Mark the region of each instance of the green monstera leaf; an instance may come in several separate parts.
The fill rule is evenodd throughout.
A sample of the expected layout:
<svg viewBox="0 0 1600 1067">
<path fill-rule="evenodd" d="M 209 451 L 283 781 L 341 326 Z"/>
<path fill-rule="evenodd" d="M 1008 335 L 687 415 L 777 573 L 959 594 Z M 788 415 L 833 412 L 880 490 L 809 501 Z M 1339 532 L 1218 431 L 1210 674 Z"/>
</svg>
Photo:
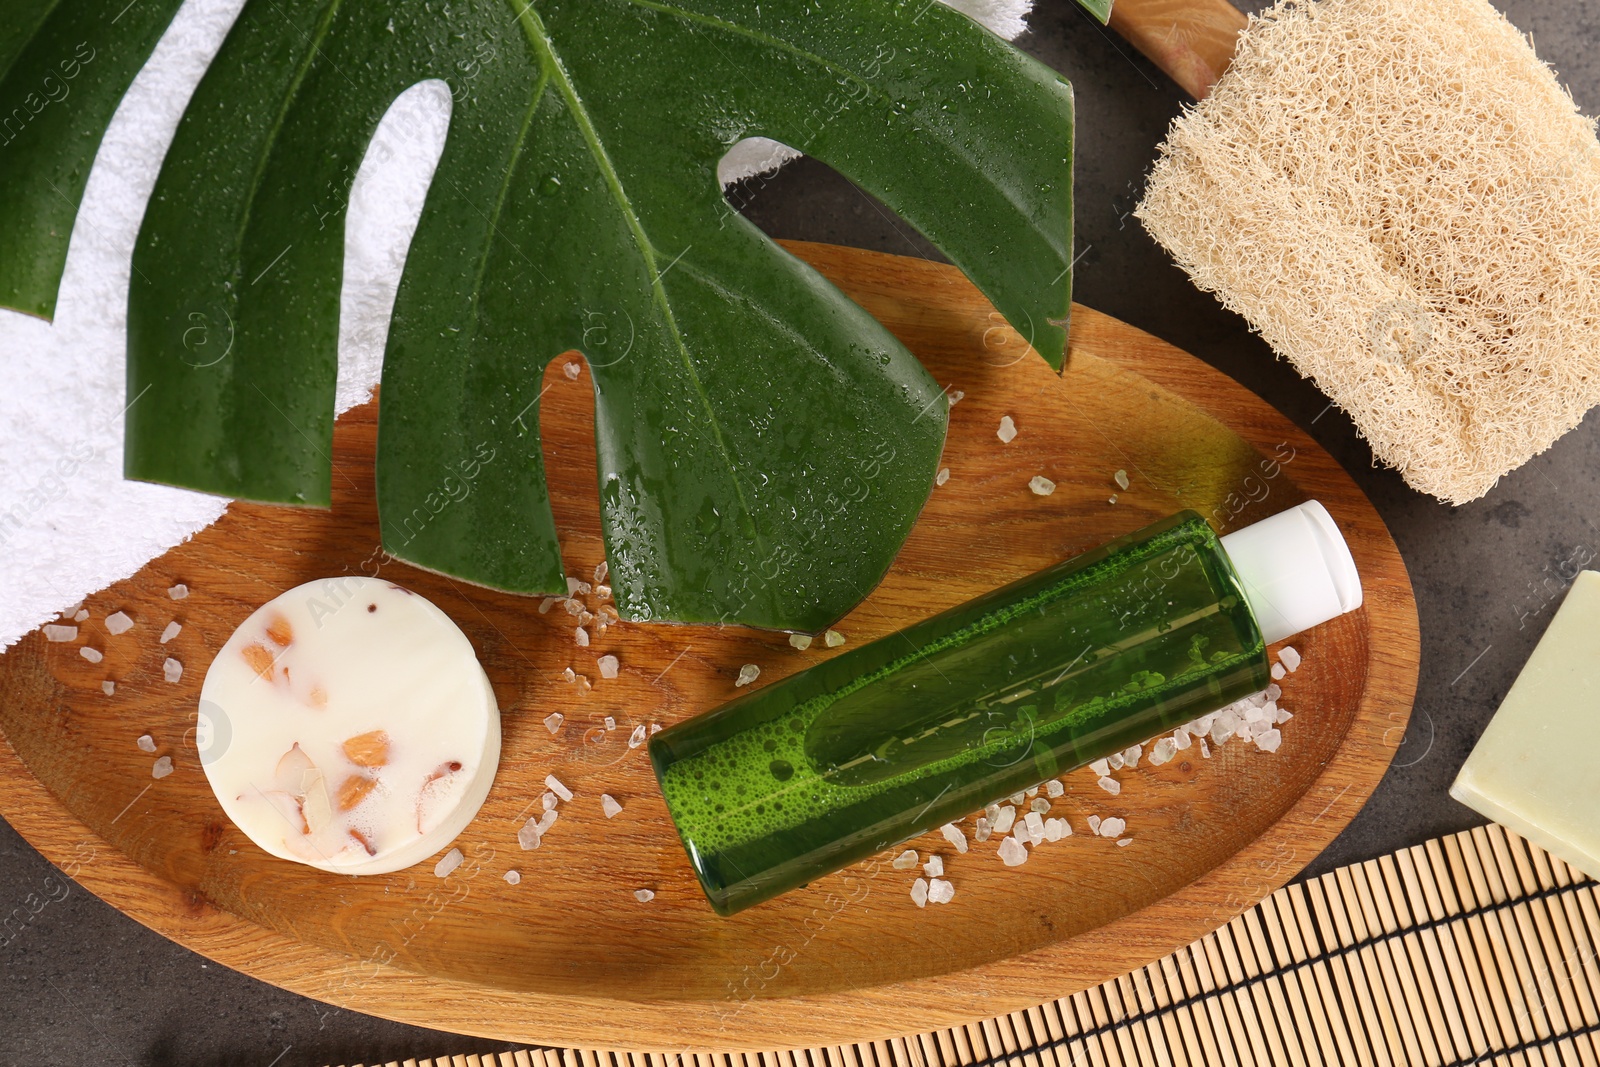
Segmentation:
<svg viewBox="0 0 1600 1067">
<path fill-rule="evenodd" d="M 592 366 L 602 519 L 617 604 L 624 618 L 717 621 L 814 632 L 848 610 L 881 578 L 930 492 L 948 421 L 944 391 L 877 321 L 727 207 L 715 174 L 720 156 L 744 136 L 770 136 L 830 164 L 897 210 L 965 271 L 1045 359 L 1060 368 L 1070 299 L 1072 91 L 1065 81 L 955 12 L 928 0 L 437 0 L 249 0 L 189 105 L 155 187 L 134 253 L 129 320 L 127 475 L 238 497 L 318 506 L 328 503 L 345 196 L 377 125 L 398 94 L 422 80 L 443 79 L 452 91 L 449 130 L 397 292 L 383 370 L 376 482 L 385 547 L 396 557 L 474 582 L 526 594 L 566 591 L 537 435 L 541 374 L 552 358 L 577 349 Z M 90 2 L 30 0 L 38 27 L 0 39 L 16 55 L 3 85 L 34 76 L 45 41 L 82 37 L 103 54 L 125 42 L 104 24 L 53 28 Z M 31 271 L 0 267 L 6 300 L 47 314 L 51 263 L 41 256 Z M 50 198 L 8 163 L 0 217 L 27 216 Z M 37 142 L 22 157 L 28 167 L 85 168 L 86 157 Z M 18 248 L 55 247 L 36 229 L 0 232 L 2 263 Z M 222 353 L 184 343 L 197 322 L 229 339 Z M 99 115 L 77 117 L 86 147 Z"/>
</svg>

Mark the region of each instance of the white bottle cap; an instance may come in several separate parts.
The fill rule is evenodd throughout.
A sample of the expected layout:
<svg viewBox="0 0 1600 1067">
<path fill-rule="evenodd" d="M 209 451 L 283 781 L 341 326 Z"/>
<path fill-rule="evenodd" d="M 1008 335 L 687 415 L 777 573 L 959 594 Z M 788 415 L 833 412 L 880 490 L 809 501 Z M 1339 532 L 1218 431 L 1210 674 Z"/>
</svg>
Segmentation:
<svg viewBox="0 0 1600 1067">
<path fill-rule="evenodd" d="M 1266 643 L 1271 644 L 1360 607 L 1363 599 L 1359 576 L 1352 555 L 1334 520 L 1319 502 L 1310 501 L 1222 537 L 1221 544 L 1240 577 L 1249 604 L 1260 626 Z"/>
</svg>

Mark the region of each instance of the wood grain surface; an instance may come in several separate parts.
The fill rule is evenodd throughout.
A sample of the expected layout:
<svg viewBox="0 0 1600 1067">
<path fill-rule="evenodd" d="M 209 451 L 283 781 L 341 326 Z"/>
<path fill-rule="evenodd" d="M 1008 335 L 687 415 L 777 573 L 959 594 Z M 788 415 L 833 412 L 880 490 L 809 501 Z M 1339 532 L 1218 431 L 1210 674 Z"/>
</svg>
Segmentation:
<svg viewBox="0 0 1600 1067">
<path fill-rule="evenodd" d="M 1246 28 L 1247 17 L 1227 0 L 1116 0 L 1108 24 L 1172 78 L 1175 82 L 1197 100 L 1204 99 L 1231 63 L 1239 33 Z"/>
<path fill-rule="evenodd" d="M 635 724 L 672 723 L 730 698 L 741 664 L 758 664 L 767 682 L 829 655 L 820 643 L 800 653 L 779 633 L 662 625 L 617 625 L 579 649 L 571 615 L 387 561 L 378 548 L 372 481 L 375 403 L 342 417 L 335 438 L 334 506 L 325 512 L 236 504 L 212 527 L 91 600 L 79 642 L 48 644 L 35 632 L 0 658 L 0 812 L 47 857 L 130 916 L 217 961 L 304 994 L 363 1011 L 438 1028 L 540 1043 L 638 1049 L 755 1048 L 857 1041 L 977 1019 L 1087 987 L 1166 954 L 1232 918 L 1288 880 L 1350 820 L 1382 776 L 1406 726 L 1418 669 L 1417 618 L 1409 581 L 1393 542 L 1369 503 L 1334 461 L 1276 411 L 1199 360 L 1089 309 L 1075 309 L 1068 371 L 1058 379 L 955 269 L 922 261 L 820 245 L 789 245 L 898 334 L 941 383 L 966 395 L 953 409 L 944 462 L 949 468 L 887 578 L 838 628 L 858 644 L 1189 506 L 1228 531 L 1315 496 L 1343 527 L 1364 578 L 1365 608 L 1295 639 L 1306 663 L 1284 682 L 1283 705 L 1295 714 L 1277 755 L 1232 742 L 1214 755 L 1124 773 L 1121 796 L 1102 793 L 1087 770 L 1071 774 L 1052 814 L 1068 816 L 1077 836 L 1041 846 L 1023 868 L 1004 868 L 991 841 L 959 857 L 935 834 L 912 845 L 944 854 L 956 900 L 919 911 L 908 897 L 912 874 L 872 860 L 727 920 L 702 901 L 641 749 L 626 744 Z M 386 877 L 339 877 L 268 857 L 226 821 L 208 788 L 192 742 L 196 697 L 211 654 L 258 604 L 301 581 L 344 573 L 378 573 L 429 596 L 459 623 L 480 653 L 502 707 L 505 741 L 499 776 L 482 813 L 457 842 L 467 861 L 445 880 L 432 875 L 433 860 Z M 601 560 L 589 374 L 565 375 L 570 355 L 550 364 L 541 429 L 568 573 L 587 576 Z M 553 771 L 577 792 L 538 851 L 519 850 L 515 831 Z M 1087 834 L 1087 815 L 1126 817 L 1129 848 Z M 137 622 L 125 635 L 106 634 L 104 617 L 120 608 Z M 595 657 L 618 655 L 622 676 L 600 680 Z M 1002 415 L 1013 416 L 1020 434 L 1007 446 L 995 436 Z M 186 665 L 176 685 L 161 676 L 168 654 Z M 622 800 L 622 815 L 602 818 L 600 793 Z M 177 771 L 154 781 L 151 764 L 168 754 Z M 1039 473 L 1057 483 L 1049 497 L 1028 489 Z M 184 626 L 170 646 L 157 643 L 169 619 Z M 566 721 L 554 737 L 541 720 L 559 709 Z M 82 643 L 105 652 L 99 665 L 81 658 Z M 135 747 L 144 732 L 156 738 L 157 754 Z M 188 599 L 168 599 L 174 582 L 188 583 Z M 589 683 L 562 680 L 569 665 Z"/>
</svg>

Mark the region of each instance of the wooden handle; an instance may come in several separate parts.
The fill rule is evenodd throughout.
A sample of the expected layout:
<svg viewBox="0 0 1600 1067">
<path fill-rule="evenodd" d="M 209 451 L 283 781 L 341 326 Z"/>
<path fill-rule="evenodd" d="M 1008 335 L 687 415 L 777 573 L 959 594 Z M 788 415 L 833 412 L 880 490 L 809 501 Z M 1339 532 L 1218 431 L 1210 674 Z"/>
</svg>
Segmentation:
<svg viewBox="0 0 1600 1067">
<path fill-rule="evenodd" d="M 1108 24 L 1197 99 L 1204 99 L 1231 62 L 1238 35 L 1247 25 L 1247 17 L 1227 0 L 1116 0 Z"/>
</svg>

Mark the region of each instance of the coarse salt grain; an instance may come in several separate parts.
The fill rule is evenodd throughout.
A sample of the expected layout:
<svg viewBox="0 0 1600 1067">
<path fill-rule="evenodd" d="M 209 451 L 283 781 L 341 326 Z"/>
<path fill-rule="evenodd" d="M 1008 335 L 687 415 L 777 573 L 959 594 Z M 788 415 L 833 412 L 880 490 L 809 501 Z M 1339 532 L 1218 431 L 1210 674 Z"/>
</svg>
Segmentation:
<svg viewBox="0 0 1600 1067">
<path fill-rule="evenodd" d="M 936 476 L 935 481 L 936 486 L 943 486 L 950 480 L 950 469 L 947 467 L 939 470 Z"/>
<path fill-rule="evenodd" d="M 603 793 L 601 796 L 601 802 L 602 810 L 606 818 L 610 819 L 621 813 L 623 809 L 623 805 L 609 794 Z"/>
<path fill-rule="evenodd" d="M 1051 842 L 1057 841 L 1067 835 L 1065 820 L 1060 818 L 1045 819 L 1044 828 L 1045 840 Z"/>
<path fill-rule="evenodd" d="M 1031 491 L 1035 494 L 1041 496 L 1049 496 L 1055 491 L 1056 483 L 1041 475 L 1035 475 L 1028 483 Z"/>
<path fill-rule="evenodd" d="M 1025 792 L 1028 798 L 1033 798 L 1039 796 L 1041 786 L 1035 786 L 1027 789 Z"/>
<path fill-rule="evenodd" d="M 189 590 L 186 584 L 179 583 L 170 587 L 168 591 L 169 598 L 176 600 L 180 600 L 186 598 L 189 594 Z"/>
<path fill-rule="evenodd" d="M 942 857 L 936 854 L 930 856 L 929 860 L 922 867 L 929 877 L 936 877 L 943 874 L 944 868 Z"/>
<path fill-rule="evenodd" d="M 541 837 L 547 833 L 559 817 L 558 811 L 553 809 L 544 811 L 540 816 L 536 825 L 536 830 Z"/>
<path fill-rule="evenodd" d="M 649 734 L 652 736 L 661 731 L 663 728 L 659 723 L 651 723 L 649 730 Z"/>
<path fill-rule="evenodd" d="M 175 621 L 170 621 L 162 633 L 159 640 L 162 645 L 168 643 L 172 640 L 182 631 L 182 625 Z"/>
<path fill-rule="evenodd" d="M 169 775 L 173 772 L 173 762 L 170 756 L 163 756 L 154 762 L 152 770 L 152 777 L 157 780 L 162 779 Z"/>
<path fill-rule="evenodd" d="M 92 663 L 99 663 L 104 659 L 103 654 L 98 650 L 88 646 L 82 646 L 79 651 L 81 657 Z"/>
<path fill-rule="evenodd" d="M 647 903 L 653 900 L 655 896 L 654 891 L 642 888 L 634 891 L 633 895 L 636 900 L 641 903 Z"/>
<path fill-rule="evenodd" d="M 953 407 L 963 399 L 965 395 L 964 390 L 952 390 L 948 393 L 949 401 L 949 405 Z"/>
<path fill-rule="evenodd" d="M 1143 745 L 1136 744 L 1125 750 L 1123 754 L 1124 766 L 1129 767 L 1136 767 L 1143 753 Z"/>
<path fill-rule="evenodd" d="M 563 609 L 571 616 L 577 617 L 583 614 L 585 610 L 581 602 L 575 598 L 570 597 L 562 598 Z"/>
<path fill-rule="evenodd" d="M 597 660 L 600 676 L 605 679 L 614 679 L 618 677 L 619 669 L 619 661 L 617 656 L 608 654 L 601 657 Z"/>
<path fill-rule="evenodd" d="M 569 683 L 575 681 L 577 676 L 574 670 L 570 667 L 564 669 L 561 676 L 563 680 Z"/>
<path fill-rule="evenodd" d="M 907 849 L 895 857 L 891 864 L 894 869 L 906 870 L 917 866 L 919 859 L 919 853 L 913 849 Z"/>
<path fill-rule="evenodd" d="M 553 735 L 557 733 L 561 727 L 564 721 L 564 717 L 562 713 L 558 712 L 554 712 L 544 718 L 543 722 L 548 731 Z"/>
<path fill-rule="evenodd" d="M 1153 745 L 1150 755 L 1150 762 L 1152 766 L 1160 766 L 1170 761 L 1174 756 L 1177 750 L 1176 742 L 1170 737 L 1159 738 Z"/>
<path fill-rule="evenodd" d="M 1012 829 L 1016 816 L 1016 811 L 1014 807 L 1008 805 L 1000 808 L 997 818 L 993 822 L 993 833 L 1002 835 L 1007 833 Z"/>
<path fill-rule="evenodd" d="M 791 634 L 788 640 L 792 647 L 798 650 L 804 651 L 810 647 L 812 640 L 811 636 L 803 634 Z"/>
<path fill-rule="evenodd" d="M 1017 435 L 1017 430 L 1013 419 L 1008 415 L 1001 418 L 997 435 L 1002 442 L 1009 444 Z"/>
<path fill-rule="evenodd" d="M 583 647 L 588 647 L 590 643 L 590 637 L 587 631 L 583 626 L 578 626 L 575 631 L 575 639 L 578 646 Z"/>
<path fill-rule="evenodd" d="M 1050 810 L 1050 804 L 1048 799 L 1044 797 L 1035 797 L 1030 804 L 1030 810 L 1041 814 Z"/>
<path fill-rule="evenodd" d="M 1113 778 L 1107 776 L 1099 779 L 1097 783 L 1101 789 L 1112 795 L 1119 795 L 1121 791 L 1121 786 L 1119 782 Z"/>
<path fill-rule="evenodd" d="M 1274 727 L 1263 732 L 1255 738 L 1257 747 L 1269 753 L 1278 752 L 1282 739 L 1281 731 Z"/>
<path fill-rule="evenodd" d="M 559 798 L 552 792 L 547 790 L 541 795 L 540 802 L 542 811 L 548 811 L 557 807 L 559 803 Z"/>
<path fill-rule="evenodd" d="M 108 696 L 114 695 L 116 684 L 113 680 L 103 680 L 101 684 L 102 692 Z"/>
<path fill-rule="evenodd" d="M 518 885 L 522 879 L 519 871 L 515 869 L 509 869 L 503 876 L 504 880 L 511 885 Z"/>
<path fill-rule="evenodd" d="M 541 833 L 538 826 L 539 819 L 530 817 L 519 830 L 517 836 L 518 844 L 523 851 L 537 849 L 540 845 Z"/>
<path fill-rule="evenodd" d="M 1108 758 L 1107 762 L 1111 770 L 1120 770 L 1124 764 L 1123 754 L 1119 752 L 1113 754 Z"/>
<path fill-rule="evenodd" d="M 1001 843 L 998 850 L 999 857 L 1006 866 L 1017 866 L 1025 863 L 1028 857 L 1027 851 L 1022 844 L 1013 837 L 1008 836 Z"/>
<path fill-rule="evenodd" d="M 1286 670 L 1283 664 L 1276 663 L 1271 666 L 1270 675 L 1274 680 L 1280 680 L 1286 675 Z"/>
<path fill-rule="evenodd" d="M 595 595 L 601 599 L 609 599 L 612 595 L 612 587 L 608 584 L 602 583 L 595 586 Z"/>
<path fill-rule="evenodd" d="M 1125 847 L 1132 844 L 1133 840 L 1131 837 L 1125 837 L 1116 841 L 1117 846 L 1121 847 Z"/>
<path fill-rule="evenodd" d="M 925 907 L 929 897 L 929 888 L 927 880 L 920 876 L 915 879 L 910 890 L 910 896 L 914 904 L 920 908 Z"/>
<path fill-rule="evenodd" d="M 1109 761 L 1103 758 L 1094 761 L 1089 764 L 1091 771 L 1098 777 L 1105 777 L 1109 775 L 1110 771 Z"/>
<path fill-rule="evenodd" d="M 1108 498 L 1108 504 L 1113 505 L 1117 504 L 1118 496 L 1114 494 Z"/>
<path fill-rule="evenodd" d="M 967 853 L 968 845 L 964 832 L 953 823 L 946 823 L 941 828 L 941 832 L 945 839 L 951 843 L 958 853 Z"/>
<path fill-rule="evenodd" d="M 1025 817 L 1024 822 L 1028 835 L 1032 839 L 1032 843 L 1036 845 L 1044 839 L 1044 822 L 1039 812 L 1031 811 Z"/>
<path fill-rule="evenodd" d="M 1295 672 L 1301 664 L 1302 658 L 1299 652 L 1291 646 L 1285 646 L 1278 654 L 1278 659 L 1289 672 Z"/>
<path fill-rule="evenodd" d="M 1046 796 L 1052 798 L 1060 798 L 1064 793 L 1064 784 L 1058 779 L 1051 779 L 1045 783 L 1044 788 Z"/>
<path fill-rule="evenodd" d="M 945 904 L 954 898 L 954 886 L 950 881 L 939 878 L 932 878 L 929 883 L 928 890 L 928 902 L 936 904 Z"/>
<path fill-rule="evenodd" d="M 600 583 L 606 581 L 609 571 L 608 562 L 603 560 L 595 567 L 593 574 L 593 578 L 596 583 Z"/>
<path fill-rule="evenodd" d="M 1096 815 L 1091 815 L 1086 819 L 1092 834 L 1098 834 L 1100 826 L 1102 821 L 1100 816 Z"/>
<path fill-rule="evenodd" d="M 183 673 L 183 664 L 175 658 L 167 657 L 163 664 L 163 674 L 166 681 L 170 683 L 176 683 L 180 681 Z"/>
<path fill-rule="evenodd" d="M 156 751 L 157 746 L 152 736 L 148 734 L 143 734 L 136 740 L 136 744 L 139 749 L 147 753 L 152 753 Z"/>
<path fill-rule="evenodd" d="M 1211 755 L 1209 747 L 1205 739 L 1201 738 L 1199 745 L 1202 758 L 1209 759 Z"/>
<path fill-rule="evenodd" d="M 453 848 L 439 860 L 434 869 L 435 876 L 442 878 L 446 877 L 460 866 L 463 861 L 463 854 L 459 848 Z"/>
<path fill-rule="evenodd" d="M 47 642 L 58 643 L 70 642 L 76 639 L 78 635 L 78 627 L 74 625 L 47 624 L 42 629 Z"/>
<path fill-rule="evenodd" d="M 1174 749 L 1180 751 L 1187 749 L 1191 746 L 1191 735 L 1187 728 L 1181 727 L 1174 731 L 1172 738 Z"/>
<path fill-rule="evenodd" d="M 824 633 L 824 643 L 827 648 L 835 648 L 843 645 L 846 641 L 845 635 L 836 630 L 830 629 Z"/>
<path fill-rule="evenodd" d="M 105 624 L 107 631 L 113 635 L 120 635 L 133 627 L 133 620 L 124 612 L 120 610 L 106 617 Z"/>
<path fill-rule="evenodd" d="M 738 676 L 735 682 L 735 687 L 742 687 L 748 685 L 759 677 L 760 671 L 760 666 L 753 664 L 744 664 L 740 669 Z"/>
<path fill-rule="evenodd" d="M 564 801 L 569 801 L 573 799 L 573 792 L 555 776 L 552 774 L 548 774 L 545 780 L 545 785 L 553 792 Z"/>
<path fill-rule="evenodd" d="M 985 816 L 978 816 L 975 821 L 974 834 L 974 839 L 979 842 L 987 841 L 990 837 L 992 832 L 992 827 L 991 820 Z"/>
<path fill-rule="evenodd" d="M 575 361 L 567 361 L 563 367 L 563 372 L 568 380 L 576 380 L 579 376 L 581 372 L 581 365 Z"/>
<path fill-rule="evenodd" d="M 541 602 L 538 610 L 540 614 L 547 614 L 552 607 L 559 603 L 564 603 L 566 598 L 553 596 L 544 598 Z"/>
<path fill-rule="evenodd" d="M 628 745 L 630 749 L 639 747 L 645 743 L 646 737 L 646 727 L 642 723 L 635 726 L 629 735 Z"/>
<path fill-rule="evenodd" d="M 1118 469 L 1114 475 L 1114 480 L 1120 490 L 1127 491 L 1130 486 L 1130 482 L 1129 477 L 1125 469 Z"/>
<path fill-rule="evenodd" d="M 1126 827 L 1126 821 L 1118 817 L 1108 817 L 1102 820 L 1098 832 L 1100 836 L 1108 838 L 1115 838 L 1120 836 Z"/>
<path fill-rule="evenodd" d="M 74 622 L 80 623 L 86 621 L 90 616 L 88 609 L 79 609 L 73 616 Z"/>
</svg>

